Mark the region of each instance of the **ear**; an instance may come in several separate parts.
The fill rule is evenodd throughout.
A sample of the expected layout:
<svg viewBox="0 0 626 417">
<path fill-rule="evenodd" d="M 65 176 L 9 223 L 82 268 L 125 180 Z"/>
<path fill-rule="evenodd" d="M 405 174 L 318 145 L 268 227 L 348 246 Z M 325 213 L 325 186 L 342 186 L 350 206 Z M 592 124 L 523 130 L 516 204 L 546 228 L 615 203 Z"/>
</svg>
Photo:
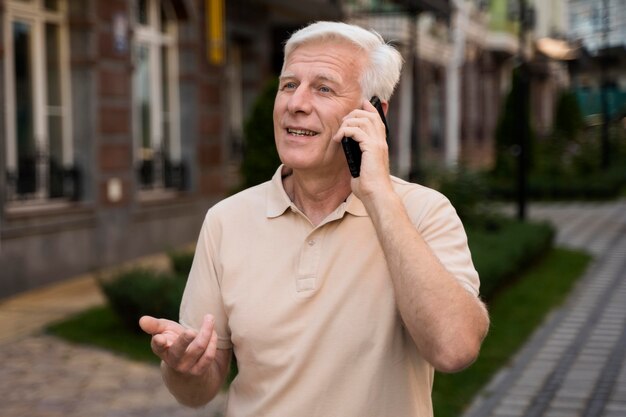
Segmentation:
<svg viewBox="0 0 626 417">
<path fill-rule="evenodd" d="M 384 113 L 386 117 L 387 115 L 389 104 L 387 101 L 381 101 L 381 105 L 383 110 L 383 114 Z"/>
</svg>

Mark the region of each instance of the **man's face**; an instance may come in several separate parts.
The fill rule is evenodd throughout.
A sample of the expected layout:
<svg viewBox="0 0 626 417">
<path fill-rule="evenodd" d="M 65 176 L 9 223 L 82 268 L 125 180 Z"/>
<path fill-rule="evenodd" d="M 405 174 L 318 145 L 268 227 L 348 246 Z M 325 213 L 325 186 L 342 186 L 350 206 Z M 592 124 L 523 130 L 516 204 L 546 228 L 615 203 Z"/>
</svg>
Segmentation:
<svg viewBox="0 0 626 417">
<path fill-rule="evenodd" d="M 361 107 L 363 98 L 359 81 L 366 59 L 365 54 L 348 42 L 315 42 L 299 46 L 290 54 L 280 78 L 279 89 L 275 100 L 273 116 L 275 140 L 278 152 L 282 162 L 288 167 L 298 170 L 309 170 L 347 168 L 345 157 L 341 149 L 341 145 L 331 140 L 339 128 L 343 117 L 353 110 Z"/>
</svg>

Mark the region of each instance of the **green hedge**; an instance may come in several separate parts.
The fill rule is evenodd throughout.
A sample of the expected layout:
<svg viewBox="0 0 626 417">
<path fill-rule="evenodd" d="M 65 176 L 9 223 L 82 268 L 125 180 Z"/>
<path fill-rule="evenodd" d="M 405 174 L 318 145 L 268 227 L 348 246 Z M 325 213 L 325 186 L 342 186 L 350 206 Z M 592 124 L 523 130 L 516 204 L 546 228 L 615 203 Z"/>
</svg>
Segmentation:
<svg viewBox="0 0 626 417">
<path fill-rule="evenodd" d="M 471 225 L 467 227 L 467 234 L 474 263 L 481 280 L 481 296 L 487 300 L 491 299 L 498 290 L 506 286 L 521 274 L 524 270 L 532 265 L 544 256 L 552 246 L 554 237 L 554 229 L 546 223 L 531 223 L 502 218 L 485 223 L 488 227 Z"/>
<path fill-rule="evenodd" d="M 122 272 L 108 279 L 100 279 L 100 286 L 111 307 L 126 326 L 135 331 L 140 331 L 138 323 L 140 316 L 147 315 L 169 319 L 177 321 L 179 316 L 179 308 L 186 281 L 176 274 L 165 272 L 160 272 L 142 268 L 134 268 Z"/>
<path fill-rule="evenodd" d="M 181 250 L 179 251 L 172 251 L 168 253 L 168 255 L 170 262 L 171 268 L 175 273 L 185 277 L 189 275 L 191 268 L 194 256 L 194 252 L 189 250 Z"/>
<path fill-rule="evenodd" d="M 462 169 L 451 171 L 429 169 L 429 174 L 426 179 L 426 185 L 438 190 L 450 200 L 462 221 L 466 230 L 473 259 L 481 280 L 481 295 L 489 300 L 496 291 L 509 283 L 528 267 L 541 258 L 552 246 L 554 235 L 554 229 L 546 223 L 537 223 L 521 222 L 503 217 L 495 212 L 489 201 L 488 177 L 483 174 Z"/>
<path fill-rule="evenodd" d="M 615 198 L 623 194 L 626 190 L 626 167 L 616 167 L 606 172 L 597 172 L 574 177 L 566 175 L 560 176 L 531 174 L 528 181 L 527 196 L 533 200 L 603 200 Z M 507 199 L 515 199 L 517 190 L 514 178 L 492 178 L 489 180 L 491 197 Z"/>
</svg>

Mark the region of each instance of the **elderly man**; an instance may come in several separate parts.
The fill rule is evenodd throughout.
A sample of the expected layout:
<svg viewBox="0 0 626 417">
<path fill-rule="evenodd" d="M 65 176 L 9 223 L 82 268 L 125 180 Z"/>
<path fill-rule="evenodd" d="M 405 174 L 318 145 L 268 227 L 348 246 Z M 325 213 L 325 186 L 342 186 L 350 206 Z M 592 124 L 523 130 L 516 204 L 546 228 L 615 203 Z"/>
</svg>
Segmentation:
<svg viewBox="0 0 626 417">
<path fill-rule="evenodd" d="M 230 387 L 227 416 L 420 417 L 433 416 L 431 393 L 435 368 L 443 372 L 460 371 L 475 360 L 489 325 L 488 313 L 478 297 L 479 279 L 472 263 L 463 226 L 448 200 L 436 191 L 390 176 L 385 128 L 377 111 L 367 99 L 379 96 L 384 110 L 399 78 L 402 61 L 399 53 L 377 34 L 355 26 L 331 22 L 317 22 L 293 34 L 285 46 L 285 58 L 275 102 L 273 119 L 276 146 L 283 164 L 270 181 L 237 194 L 211 207 L 205 219 L 181 307 L 181 323 L 148 317 L 139 320 L 143 329 L 152 336 L 152 349 L 162 360 L 162 371 L 167 387 L 182 404 L 199 407 L 211 400 L 222 386 L 234 350 L 240 370 Z M 348 136 L 357 142 L 363 154 L 359 177 L 351 177 L 340 141 Z"/>
</svg>

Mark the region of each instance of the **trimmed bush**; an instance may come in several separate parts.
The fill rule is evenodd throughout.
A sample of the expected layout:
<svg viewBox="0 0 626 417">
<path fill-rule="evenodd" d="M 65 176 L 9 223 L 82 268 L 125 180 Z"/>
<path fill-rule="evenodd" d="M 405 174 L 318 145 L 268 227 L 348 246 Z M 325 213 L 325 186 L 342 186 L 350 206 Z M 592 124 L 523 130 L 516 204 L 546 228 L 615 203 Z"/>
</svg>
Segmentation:
<svg viewBox="0 0 626 417">
<path fill-rule="evenodd" d="M 464 224 L 482 224 L 490 218 L 488 208 L 485 204 L 488 194 L 488 188 L 483 176 L 478 173 L 461 169 L 457 171 L 441 171 L 430 174 L 427 185 L 438 190 L 449 199 Z"/>
<path fill-rule="evenodd" d="M 180 275 L 186 279 L 188 277 L 193 261 L 194 255 L 194 251 L 184 250 L 179 251 L 172 251 L 168 253 L 170 264 L 172 269 L 176 274 Z"/>
<path fill-rule="evenodd" d="M 492 298 L 497 291 L 514 281 L 524 271 L 540 259 L 552 247 L 555 231 L 548 223 L 531 223 L 502 218 L 496 222 L 492 222 L 489 228 L 472 226 L 467 227 L 467 234 L 475 266 L 480 275 L 481 283 L 481 295 L 488 300 Z"/>
<path fill-rule="evenodd" d="M 531 174 L 528 183 L 528 197 L 533 200 L 604 200 L 614 198 L 622 194 L 626 186 L 626 166 L 624 167 L 615 167 L 608 171 L 591 173 L 586 176 L 560 176 Z M 514 179 L 496 178 L 491 178 L 489 182 L 492 196 L 507 199 L 514 199 L 516 195 L 516 187 Z"/>
<path fill-rule="evenodd" d="M 134 268 L 120 273 L 108 279 L 102 279 L 98 282 L 111 307 L 126 326 L 134 331 L 141 332 L 138 321 L 141 316 L 148 315 L 178 321 L 180 304 L 186 281 L 175 274 L 163 272 L 158 272 L 142 268 Z"/>
</svg>

